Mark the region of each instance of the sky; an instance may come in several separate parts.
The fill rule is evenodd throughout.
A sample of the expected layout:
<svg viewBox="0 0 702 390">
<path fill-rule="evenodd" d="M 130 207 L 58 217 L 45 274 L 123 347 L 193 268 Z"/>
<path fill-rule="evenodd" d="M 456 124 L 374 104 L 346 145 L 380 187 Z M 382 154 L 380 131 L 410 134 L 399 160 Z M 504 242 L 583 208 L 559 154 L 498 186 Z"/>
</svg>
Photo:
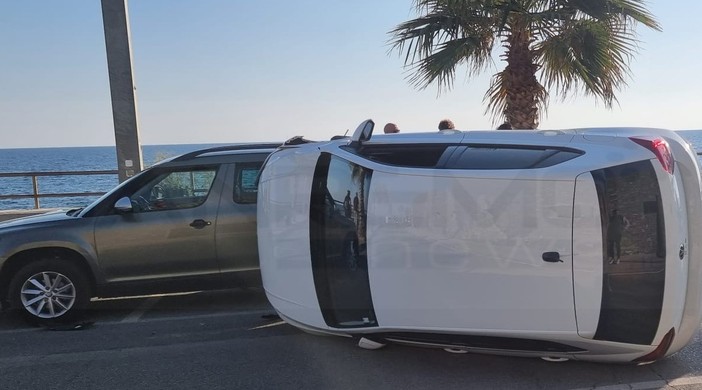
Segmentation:
<svg viewBox="0 0 702 390">
<path fill-rule="evenodd" d="M 388 32 L 401 22 L 417 17 L 410 0 L 281 0 L 259 1 L 227 0 L 133 0 L 128 2 L 141 143 L 146 145 L 283 141 L 298 134 L 313 140 L 324 140 L 352 129 L 369 117 L 381 126 L 387 122 L 397 122 L 402 132 L 434 131 L 440 119 L 449 118 L 462 130 L 495 128 L 482 100 L 491 75 L 505 66 L 498 58 L 485 75 L 468 80 L 460 68 L 453 89 L 438 96 L 435 85 L 420 91 L 407 82 L 401 55 L 389 52 Z M 0 148 L 51 147 L 115 145 L 100 0 L 0 0 Z M 633 62 L 628 86 L 618 93 L 619 105 L 610 110 L 590 96 L 573 96 L 564 101 L 552 97 L 547 115 L 540 123 L 540 129 L 622 126 L 662 127 L 675 130 L 702 129 L 696 110 L 701 110 L 700 46 L 702 3 L 696 0 L 648 0 L 647 5 L 664 29 L 661 33 L 639 27 L 640 50 Z"/>
</svg>

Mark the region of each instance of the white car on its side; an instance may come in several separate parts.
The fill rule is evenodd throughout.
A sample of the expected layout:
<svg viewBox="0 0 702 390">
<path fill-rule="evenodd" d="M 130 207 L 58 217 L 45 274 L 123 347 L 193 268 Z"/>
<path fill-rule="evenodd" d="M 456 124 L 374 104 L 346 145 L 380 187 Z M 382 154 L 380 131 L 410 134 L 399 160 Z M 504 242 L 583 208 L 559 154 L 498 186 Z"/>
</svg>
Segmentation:
<svg viewBox="0 0 702 390">
<path fill-rule="evenodd" d="M 630 128 L 547 131 L 452 131 L 372 136 L 373 122 L 368 120 L 351 136 L 320 143 L 294 138 L 269 156 L 259 179 L 257 223 L 261 272 L 266 295 L 283 320 L 308 332 L 353 337 L 365 348 L 376 348 L 392 342 L 445 349 L 452 352 L 475 352 L 540 357 L 547 359 L 645 363 L 658 360 L 683 348 L 695 334 L 702 316 L 702 240 L 702 201 L 699 166 L 691 146 L 675 133 L 667 130 Z"/>
</svg>

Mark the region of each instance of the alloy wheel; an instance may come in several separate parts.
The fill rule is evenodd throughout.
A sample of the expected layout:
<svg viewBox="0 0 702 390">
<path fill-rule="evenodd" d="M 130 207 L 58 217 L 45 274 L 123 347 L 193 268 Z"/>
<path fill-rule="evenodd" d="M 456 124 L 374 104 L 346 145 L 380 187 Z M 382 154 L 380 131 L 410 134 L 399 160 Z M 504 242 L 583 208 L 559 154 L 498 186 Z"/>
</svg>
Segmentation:
<svg viewBox="0 0 702 390">
<path fill-rule="evenodd" d="M 20 293 L 21 301 L 26 311 L 39 318 L 48 319 L 61 317 L 69 311 L 76 301 L 76 290 L 71 280 L 63 274 L 56 272 L 48 271 L 35 274 L 26 280 L 22 286 Z"/>
</svg>

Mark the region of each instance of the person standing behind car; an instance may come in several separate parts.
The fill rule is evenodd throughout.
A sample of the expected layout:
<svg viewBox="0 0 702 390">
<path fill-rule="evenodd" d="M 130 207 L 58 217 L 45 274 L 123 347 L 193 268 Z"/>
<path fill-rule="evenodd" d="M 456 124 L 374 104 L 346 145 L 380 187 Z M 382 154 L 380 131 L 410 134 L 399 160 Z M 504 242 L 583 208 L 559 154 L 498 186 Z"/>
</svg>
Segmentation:
<svg viewBox="0 0 702 390">
<path fill-rule="evenodd" d="M 509 122 L 505 122 L 496 128 L 498 129 L 496 130 L 512 130 L 513 128 Z"/>
<path fill-rule="evenodd" d="M 455 130 L 455 126 L 453 122 L 449 119 L 444 119 L 440 121 L 438 127 L 439 131 L 450 130 Z"/>
<path fill-rule="evenodd" d="M 621 241 L 623 232 L 629 228 L 630 222 L 622 215 L 618 214 L 618 210 L 614 209 L 609 219 L 607 227 L 607 252 L 609 260 L 609 264 L 619 264 L 621 257 Z"/>
<path fill-rule="evenodd" d="M 392 134 L 399 133 L 400 131 L 398 127 L 395 123 L 387 123 L 384 127 L 384 133 L 387 134 Z"/>
<path fill-rule="evenodd" d="M 343 204 L 345 217 L 350 218 L 351 218 L 352 210 L 350 192 L 350 190 L 347 190 L 347 193 L 344 199 L 344 200 Z"/>
</svg>

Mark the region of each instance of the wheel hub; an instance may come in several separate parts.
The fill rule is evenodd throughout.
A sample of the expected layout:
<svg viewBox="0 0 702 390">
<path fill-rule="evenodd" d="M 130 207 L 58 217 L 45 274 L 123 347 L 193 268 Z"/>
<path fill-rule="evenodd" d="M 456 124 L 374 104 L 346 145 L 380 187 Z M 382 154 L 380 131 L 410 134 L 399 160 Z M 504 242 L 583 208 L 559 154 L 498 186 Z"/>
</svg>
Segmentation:
<svg viewBox="0 0 702 390">
<path fill-rule="evenodd" d="M 67 277 L 61 273 L 50 271 L 46 271 L 34 275 L 28 278 L 23 284 L 20 292 L 22 304 L 27 311 L 33 315 L 40 318 L 48 319 L 61 317 L 69 311 L 75 303 L 76 299 L 76 291 L 72 281 Z"/>
</svg>

